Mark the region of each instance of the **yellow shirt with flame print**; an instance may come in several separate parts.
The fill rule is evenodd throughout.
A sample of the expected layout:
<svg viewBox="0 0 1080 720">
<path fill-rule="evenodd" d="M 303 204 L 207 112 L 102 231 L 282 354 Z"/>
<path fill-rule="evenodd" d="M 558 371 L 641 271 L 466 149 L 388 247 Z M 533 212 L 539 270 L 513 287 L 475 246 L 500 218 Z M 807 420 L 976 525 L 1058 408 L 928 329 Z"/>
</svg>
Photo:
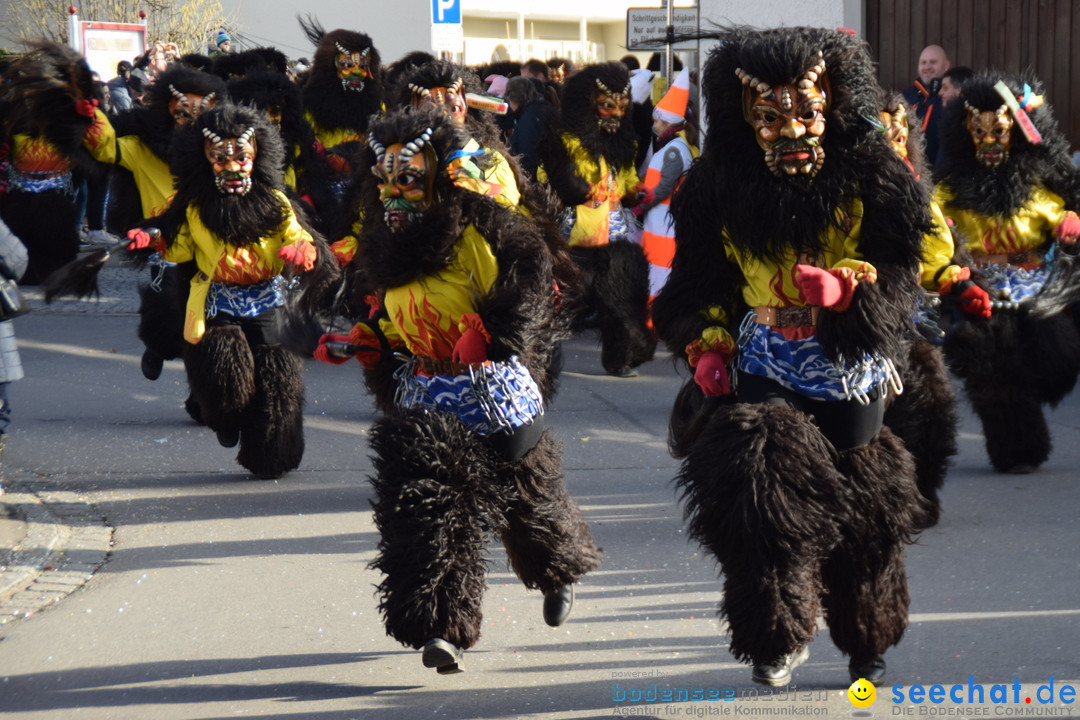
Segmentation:
<svg viewBox="0 0 1080 720">
<path fill-rule="evenodd" d="M 453 248 L 449 264 L 439 271 L 402 286 L 385 291 L 384 305 L 390 319 L 380 322 L 381 329 L 392 344 L 401 340 L 413 354 L 440 360 L 451 358 L 454 345 L 463 333 L 461 325 L 462 316 L 476 312 L 479 299 L 491 292 L 498 274 L 498 262 L 486 240 L 474 226 L 468 225 Z"/>
</svg>

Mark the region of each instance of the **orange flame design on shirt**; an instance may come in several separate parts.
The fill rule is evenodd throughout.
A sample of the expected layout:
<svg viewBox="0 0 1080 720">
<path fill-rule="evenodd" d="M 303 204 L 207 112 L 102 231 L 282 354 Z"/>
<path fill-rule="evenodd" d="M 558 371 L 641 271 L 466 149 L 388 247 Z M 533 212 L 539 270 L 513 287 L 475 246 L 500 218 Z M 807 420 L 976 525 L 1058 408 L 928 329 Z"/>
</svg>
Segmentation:
<svg viewBox="0 0 1080 720">
<path fill-rule="evenodd" d="M 220 259 L 214 274 L 215 281 L 241 285 L 248 285 L 266 280 L 277 274 L 273 268 L 267 266 L 261 259 L 258 254 L 246 248 L 236 248 Z"/>
<path fill-rule="evenodd" d="M 61 173 L 70 169 L 70 161 L 62 156 L 57 147 L 45 138 L 23 138 L 17 144 L 13 159 L 15 168 L 22 172 Z"/>
<path fill-rule="evenodd" d="M 393 321 L 405 339 L 408 347 L 413 353 L 435 359 L 448 359 L 452 357 L 453 348 L 459 334 L 455 323 L 448 320 L 447 316 L 428 300 L 425 295 L 419 303 L 414 292 L 410 289 L 407 316 L 404 308 L 399 307 Z"/>
<path fill-rule="evenodd" d="M 1002 225 L 997 219 L 991 218 L 988 227 L 984 229 L 982 243 L 987 253 L 1013 253 L 1028 249 L 1017 234 L 1016 229 L 1011 225 Z"/>
</svg>

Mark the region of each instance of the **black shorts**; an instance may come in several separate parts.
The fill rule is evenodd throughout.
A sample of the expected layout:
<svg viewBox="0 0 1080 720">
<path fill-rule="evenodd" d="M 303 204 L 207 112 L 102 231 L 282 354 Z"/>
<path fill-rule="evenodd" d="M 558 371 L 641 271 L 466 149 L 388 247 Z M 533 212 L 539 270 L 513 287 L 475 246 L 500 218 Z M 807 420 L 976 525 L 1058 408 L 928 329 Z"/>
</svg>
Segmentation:
<svg viewBox="0 0 1080 720">
<path fill-rule="evenodd" d="M 818 400 L 805 397 L 768 378 L 745 373 L 738 373 L 736 399 L 741 403 L 763 403 L 788 407 L 799 410 L 813 417 L 824 435 L 838 451 L 847 450 L 867 444 L 877 435 L 882 426 L 885 407 L 885 393 L 876 388 L 869 393 L 870 403 L 864 405 L 855 400 L 835 401 Z"/>
</svg>

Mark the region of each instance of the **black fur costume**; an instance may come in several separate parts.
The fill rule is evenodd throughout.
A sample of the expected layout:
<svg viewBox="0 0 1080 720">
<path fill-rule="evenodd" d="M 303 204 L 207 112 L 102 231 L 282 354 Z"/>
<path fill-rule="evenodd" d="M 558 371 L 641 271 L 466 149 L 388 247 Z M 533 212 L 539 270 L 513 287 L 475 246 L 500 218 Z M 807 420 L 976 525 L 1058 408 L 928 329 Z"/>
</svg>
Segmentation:
<svg viewBox="0 0 1080 720">
<path fill-rule="evenodd" d="M 904 386 L 904 393 L 890 396 L 883 421 L 903 442 L 915 458 L 917 485 L 922 494 L 931 504 L 926 520 L 926 528 L 936 524 L 940 515 L 940 502 L 938 497 L 952 458 L 957 453 L 958 415 L 955 396 L 941 348 L 940 330 L 928 315 L 926 328 L 911 340 L 907 353 L 897 359 L 896 365 Z M 924 137 L 915 113 L 910 108 L 906 111 L 908 135 L 906 146 L 908 164 L 926 186 L 925 191 L 930 194 L 929 180 L 930 174 L 925 164 Z M 890 93 L 883 90 L 880 95 L 882 110 L 895 117 L 906 104 L 901 93 Z M 954 250 L 953 263 L 967 266 L 961 252 L 959 259 Z"/>
<path fill-rule="evenodd" d="M 185 342 L 183 358 L 193 396 L 202 410 L 202 417 L 224 446 L 239 444 L 238 462 L 259 478 L 275 478 L 299 466 L 304 448 L 302 416 L 303 396 L 303 366 L 301 358 L 281 345 L 278 328 L 274 321 L 276 308 L 244 321 L 221 314 L 206 320 L 206 332 L 198 343 Z M 176 197 L 166 213 L 143 224 L 157 226 L 168 244 L 187 223 L 188 208 L 197 208 L 198 217 L 216 240 L 231 249 L 256 245 L 273 236 L 287 216 L 288 207 L 283 204 L 281 172 L 284 151 L 279 133 L 268 124 L 263 113 L 246 107 L 223 104 L 201 114 L 195 124 L 175 132 L 171 152 L 171 170 L 178 180 Z M 204 128 L 223 138 L 238 137 L 249 128 L 255 128 L 256 153 L 251 189 L 243 195 L 223 195 L 215 184 L 212 169 L 206 157 Z M 334 267 L 324 242 L 306 226 L 319 255 L 314 269 L 300 276 L 309 286 L 331 282 Z M 302 211 L 292 208 L 302 227 L 306 222 Z"/>
<path fill-rule="evenodd" d="M 280 130 L 285 146 L 286 185 L 293 180 L 293 186 L 288 188 L 299 196 L 309 211 L 310 218 L 323 235 L 327 234 L 323 214 L 335 212 L 336 202 L 328 185 L 331 172 L 324 158 L 316 152 L 314 132 L 304 116 L 302 93 L 299 87 L 281 72 L 253 71 L 230 80 L 227 85 L 230 99 L 236 104 L 244 104 L 280 117 Z"/>
<path fill-rule="evenodd" d="M 371 430 L 371 444 L 375 453 L 374 516 L 381 535 L 375 567 L 385 575 L 379 586 L 380 606 L 389 636 L 416 649 L 438 637 L 463 650 L 475 644 L 480 636 L 482 598 L 485 587 L 485 544 L 494 535 L 502 540 L 515 573 L 527 587 L 550 595 L 598 566 L 601 557 L 579 508 L 568 494 L 561 473 L 561 447 L 546 429 L 517 460 L 499 451 L 491 436 L 483 436 L 455 417 L 434 411 L 394 408 L 390 402 L 396 382 L 390 373 L 397 365 L 388 355 L 365 375 L 386 413 Z M 392 113 L 372 123 L 370 141 L 386 147 L 418 138 L 425 128 L 433 128 L 430 144 L 440 168 L 434 180 L 434 205 L 413 225 L 393 234 L 387 227 L 375 180 L 369 173 L 364 185 L 365 222 L 357 259 L 349 271 L 364 273 L 358 285 L 391 289 L 440 272 L 465 226 L 473 225 L 488 243 L 498 262 L 498 276 L 490 293 L 477 299 L 476 309 L 491 337 L 487 356 L 494 362 L 517 356 L 543 389 L 552 349 L 561 336 L 554 316 L 552 261 L 540 233 L 529 219 L 487 197 L 455 186 L 442 168 L 448 155 L 465 144 L 463 130 L 440 111 L 418 110 Z M 536 430 L 542 429 L 542 415 L 533 421 Z M 369 166 L 376 156 L 369 150 Z"/>
<path fill-rule="evenodd" d="M 174 67 L 163 73 L 159 80 L 149 86 L 143 100 L 143 106 L 125 112 L 111 120 L 117 137 L 134 136 L 164 165 L 168 165 L 170 148 L 176 123 L 169 110 L 173 87 L 179 93 L 206 97 L 212 94 L 222 103 L 226 98 L 226 84 L 216 76 L 184 67 Z M 152 282 L 140 289 L 140 297 L 138 336 L 150 353 L 163 360 L 181 358 L 184 349 L 183 324 L 190 280 L 196 270 L 194 262 L 171 266 L 161 266 L 151 269 Z M 121 166 L 122 150 L 117 152 L 117 164 L 112 175 L 112 189 L 108 211 L 108 225 L 119 237 L 145 220 L 141 192 L 131 171 Z M 197 404 L 190 397 L 185 406 L 194 419 L 201 420 Z"/>
<path fill-rule="evenodd" d="M 27 53 L 13 62 L 0 78 L 0 145 L 10 145 L 12 182 L 0 199 L 0 215 L 13 233 L 25 242 L 29 255 L 29 266 L 21 281 L 28 285 L 37 285 L 52 272 L 74 259 L 78 251 L 80 218 L 77 213 L 72 171 L 88 167 L 91 160 L 82 145 L 84 135 L 91 124 L 91 118 L 76 112 L 76 101 L 92 99 L 94 86 L 89 67 L 80 54 L 64 46 L 47 42 L 30 44 Z M 47 176 L 52 184 L 46 189 L 32 189 L 29 184 Z M 43 140 L 45 147 L 30 148 Z M 31 139 L 27 142 L 15 136 L 26 136 Z M 25 178 L 26 186 L 15 178 Z"/>
<path fill-rule="evenodd" d="M 1051 453 L 1050 433 L 1041 405 L 1056 405 L 1073 389 L 1080 369 L 1080 345 L 1075 324 L 1063 310 L 1080 290 L 1075 248 L 1060 243 L 1048 232 L 1035 249 L 1044 257 L 1057 244 L 1052 278 L 1037 295 L 1021 303 L 998 306 L 989 320 L 957 323 L 947 335 L 944 348 L 952 370 L 963 379 L 965 392 L 982 423 L 989 459 L 995 470 L 1003 472 L 1030 472 L 1045 462 Z M 1038 184 L 1063 198 L 1066 210 L 1080 210 L 1080 174 L 1071 163 L 1067 140 L 1059 130 L 1048 103 L 1027 112 L 1043 138 L 1039 145 L 1029 142 L 1016 124 L 1011 131 L 1011 152 L 1004 164 L 991 170 L 977 161 L 971 137 L 966 128 L 966 102 L 981 110 L 993 111 L 1004 103 L 992 85 L 1002 79 L 1019 98 L 1026 82 L 1036 94 L 1043 94 L 1043 84 L 1032 75 L 1010 76 L 990 71 L 978 74 L 964 83 L 961 97 L 946 107 L 942 122 L 942 162 L 939 185 L 955 195 L 944 209 L 947 216 L 955 209 L 970 211 L 979 216 L 1010 218 L 1030 197 Z M 995 300 L 1005 299 L 990 291 Z"/>
<path fill-rule="evenodd" d="M 727 260 L 720 230 L 727 229 L 732 247 L 752 257 L 779 258 L 792 249 L 814 255 L 821 247 L 820 234 L 837 218 L 837 209 L 857 197 L 864 203 L 859 251 L 878 271 L 877 283 L 859 283 L 845 312 L 822 310 L 816 334 L 828 358 L 876 352 L 894 360 L 905 356 L 918 289 L 915 282 L 922 236 L 930 227 L 925 193 L 870 121 L 878 117 L 875 72 L 863 42 L 835 30 L 794 28 L 760 31 L 737 27 L 723 32 L 702 73 L 709 136 L 672 205 L 678 242 L 671 277 L 653 304 L 656 332 L 677 357 L 687 358 L 687 346 L 715 323 L 700 312 L 711 305 L 724 309 L 733 339 L 748 309 L 741 293 L 745 280 L 739 266 Z M 814 638 L 819 613 L 825 616 L 834 643 L 851 658 L 850 672 L 861 672 L 899 641 L 907 623 L 908 596 L 903 551 L 917 523 L 925 522 L 925 502 L 916 489 L 914 459 L 887 426 L 867 443 L 838 452 L 808 414 L 782 405 L 739 403 L 732 395 L 702 401 L 702 393 L 691 379 L 676 400 L 671 427 L 671 450 L 684 461 L 678 476 L 691 536 L 718 559 L 725 578 L 720 612 L 730 624 L 732 655 L 756 666 L 779 665 Z M 817 174 L 776 177 L 770 171 L 744 112 L 744 86 L 735 70 L 740 68 L 771 87 L 794 82 L 816 64 L 820 50 L 826 67 L 822 81 L 831 103 L 825 113 L 824 162 Z"/>
<path fill-rule="evenodd" d="M 553 261 L 553 269 L 558 292 L 556 299 L 557 322 L 561 326 L 569 326 L 574 315 L 581 310 L 583 281 L 578 267 L 572 257 L 555 219 L 559 203 L 548 187 L 531 181 L 504 143 L 492 114 L 485 110 L 470 107 L 465 115 L 464 132 L 485 151 L 473 159 L 485 175 L 501 161 L 510 169 L 516 190 L 520 195 L 518 203 L 543 237 Z M 452 87 L 460 78 L 465 93 L 483 94 L 481 82 L 473 71 L 446 61 L 430 60 L 400 74 L 400 79 L 388 90 L 394 106 L 400 109 L 412 107 L 414 94 L 410 86 L 423 88 Z M 355 182 L 353 196 L 346 201 L 343 218 L 354 219 L 358 216 L 361 201 L 360 182 Z M 553 368 L 551 372 L 543 373 L 545 395 L 553 396 L 559 369 Z M 331 237 L 340 237 L 349 233 L 352 220 L 347 224 L 343 223 Z M 369 170 L 366 166 L 356 171 L 359 178 L 366 179 Z M 360 289 L 358 294 L 370 293 L 372 288 Z M 555 364 L 560 360 L 556 352 L 552 357 Z M 499 175 L 493 175 L 492 180 L 500 180 Z M 363 298 L 356 297 L 356 305 Z"/>
<path fill-rule="evenodd" d="M 273 47 L 257 47 L 237 53 L 228 53 L 216 56 L 212 63 L 211 72 L 227 81 L 245 76 L 252 73 L 271 72 L 281 75 L 286 75 L 288 68 L 288 58 L 284 53 Z"/>
<path fill-rule="evenodd" d="M 301 27 L 316 46 L 310 70 L 302 87 L 305 114 L 317 138 L 331 156 L 329 161 L 338 163 L 342 169 L 332 177 L 340 189 L 336 191 L 339 198 L 347 186 L 350 167 L 355 165 L 362 154 L 363 139 L 366 135 L 369 119 L 380 111 L 383 99 L 382 74 L 379 54 L 370 37 L 364 33 L 343 29 L 325 31 L 312 16 L 301 19 Z M 344 89 L 337 73 L 336 62 L 339 46 L 351 52 L 366 52 L 372 76 L 359 91 Z M 319 211 L 325 223 L 333 223 L 340 209 L 320 207 Z M 350 138 L 343 142 L 339 141 L 342 137 Z"/>
<path fill-rule="evenodd" d="M 571 247 L 571 254 L 583 273 L 581 315 L 595 314 L 600 330 L 601 364 L 611 374 L 628 374 L 631 369 L 652 359 L 657 342 L 648 326 L 648 264 L 639 245 L 628 242 L 613 242 L 595 247 Z M 615 173 L 635 164 L 636 136 L 629 110 L 622 118 L 617 132 L 609 134 L 599 130 L 597 119 L 598 81 L 614 93 L 629 87 L 629 73 L 623 64 L 615 62 L 587 66 L 567 80 L 562 95 L 560 121 L 545 129 L 538 146 L 538 154 L 551 187 L 565 208 L 573 208 L 587 201 L 591 189 L 589 182 L 580 176 L 578 166 L 563 140 L 563 133 L 576 137 L 592 159 L 603 157 Z M 637 198 L 624 198 L 624 204 L 634 204 Z"/>
</svg>

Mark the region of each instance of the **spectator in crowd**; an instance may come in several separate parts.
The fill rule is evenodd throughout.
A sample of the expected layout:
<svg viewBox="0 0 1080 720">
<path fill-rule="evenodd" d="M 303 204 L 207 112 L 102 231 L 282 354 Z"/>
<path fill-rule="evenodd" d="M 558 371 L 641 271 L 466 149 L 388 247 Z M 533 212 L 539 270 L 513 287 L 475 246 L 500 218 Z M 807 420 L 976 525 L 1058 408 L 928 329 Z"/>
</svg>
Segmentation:
<svg viewBox="0 0 1080 720">
<path fill-rule="evenodd" d="M 942 107 L 946 106 L 953 100 L 959 97 L 962 86 L 964 82 L 973 77 L 974 73 L 970 67 L 964 66 L 958 66 L 949 68 L 942 77 L 939 93 L 942 100 Z"/>
<path fill-rule="evenodd" d="M 548 82 L 550 73 L 549 66 L 543 61 L 533 58 L 522 64 L 521 71 L 521 76 L 538 79 L 541 83 Z"/>
<path fill-rule="evenodd" d="M 510 107 L 514 120 L 514 128 L 509 140 L 509 147 L 513 155 L 519 156 L 522 169 L 527 173 L 530 179 L 535 179 L 539 160 L 537 153 L 537 146 L 543 129 L 550 121 L 549 114 L 555 114 L 556 108 L 542 96 L 543 87 L 539 81 L 526 77 L 521 76 L 508 79 L 506 83 L 505 98 Z"/>
<path fill-rule="evenodd" d="M 208 54 L 212 58 L 217 57 L 231 53 L 231 37 L 223 30 L 219 30 L 215 39 L 215 48 Z"/>
<path fill-rule="evenodd" d="M 131 109 L 133 105 L 130 89 L 128 83 L 132 69 L 132 62 L 122 59 L 117 65 L 117 76 L 106 83 L 111 101 L 111 108 L 114 113 Z"/>
<path fill-rule="evenodd" d="M 9 390 L 11 384 L 25 376 L 15 338 L 13 320 L 0 321 L 0 460 L 1 462 L 7 432 L 10 425 L 11 413 Z M 20 239 L 0 219 L 0 273 L 13 279 L 20 279 L 28 267 L 28 252 Z M 0 518 L 6 515 L 6 506 L 0 502 Z M 0 495 L 4 492 L 0 483 Z"/>
<path fill-rule="evenodd" d="M 939 122 L 941 114 L 942 100 L 940 93 L 942 77 L 950 68 L 951 64 L 945 50 L 939 45 L 928 45 L 921 51 L 917 71 L 918 76 L 913 85 L 903 92 L 904 99 L 914 108 L 917 117 L 920 121 L 926 144 L 926 157 L 932 165 L 936 165 L 939 151 Z"/>
</svg>

